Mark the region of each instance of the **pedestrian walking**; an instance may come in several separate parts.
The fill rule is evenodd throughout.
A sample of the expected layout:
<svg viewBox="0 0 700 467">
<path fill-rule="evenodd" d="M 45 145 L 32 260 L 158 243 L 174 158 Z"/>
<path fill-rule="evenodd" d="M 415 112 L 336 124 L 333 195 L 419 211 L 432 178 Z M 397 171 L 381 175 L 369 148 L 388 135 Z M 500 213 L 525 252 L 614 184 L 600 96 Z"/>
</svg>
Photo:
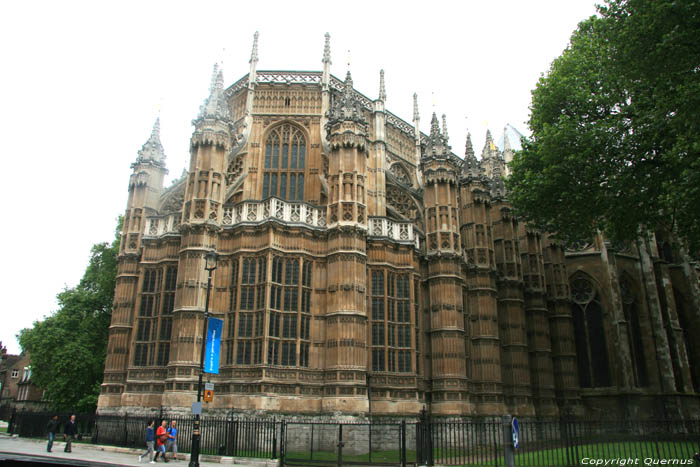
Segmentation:
<svg viewBox="0 0 700 467">
<path fill-rule="evenodd" d="M 58 416 L 54 415 L 52 419 L 48 422 L 47 426 L 48 438 L 47 452 L 52 452 L 52 447 L 55 439 L 55 435 L 59 427 Z"/>
<path fill-rule="evenodd" d="M 176 426 L 176 421 L 172 419 L 171 426 L 167 430 L 168 437 L 166 444 L 166 453 L 171 450 L 173 453 L 171 460 L 177 460 L 177 434 L 178 430 Z"/>
<path fill-rule="evenodd" d="M 70 420 L 65 424 L 64 429 L 64 440 L 66 441 L 66 445 L 63 451 L 68 453 L 72 452 L 72 440 L 77 433 L 77 426 L 75 420 L 75 415 L 71 415 Z"/>
<path fill-rule="evenodd" d="M 155 462 L 160 454 L 164 462 L 168 462 L 165 456 L 165 443 L 168 438 L 167 429 L 166 431 L 167 422 L 166 420 L 162 420 L 161 424 L 158 428 L 156 434 L 156 454 L 153 460 Z"/>
<path fill-rule="evenodd" d="M 154 454 L 155 428 L 154 427 L 155 421 L 151 419 L 146 429 L 146 434 L 145 438 L 147 450 L 144 454 L 139 455 L 139 462 L 141 462 L 144 456 L 148 455 L 149 459 L 149 463 L 155 463 L 153 458 Z"/>
</svg>

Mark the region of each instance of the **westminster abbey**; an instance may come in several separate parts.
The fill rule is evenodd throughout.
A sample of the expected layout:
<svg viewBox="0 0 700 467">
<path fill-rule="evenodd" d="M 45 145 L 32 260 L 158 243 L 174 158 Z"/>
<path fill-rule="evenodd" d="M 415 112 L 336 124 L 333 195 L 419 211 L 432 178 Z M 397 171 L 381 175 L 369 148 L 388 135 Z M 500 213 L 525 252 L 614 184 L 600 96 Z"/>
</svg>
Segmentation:
<svg viewBox="0 0 700 467">
<path fill-rule="evenodd" d="M 219 374 L 204 376 L 215 385 L 215 398 L 205 409 L 210 413 L 259 413 L 319 416 L 416 416 L 424 407 L 434 416 L 498 415 L 547 416 L 568 413 L 598 417 L 700 413 L 700 298 L 697 270 L 671 235 L 652 231 L 630 244 L 613 244 L 600 235 L 583 244 L 566 245 L 518 220 L 510 206 L 504 182 L 517 140 L 509 126 L 497 145 L 490 134 L 478 159 L 468 136 L 463 158 L 451 152 L 445 121 L 432 114 L 429 134 L 421 133 L 415 94 L 412 124 L 387 111 L 384 75 L 380 72 L 378 98 L 372 99 L 354 89 L 350 71 L 343 81 L 330 74 L 330 46 L 327 34 L 320 72 L 258 71 L 257 32 L 247 75 L 225 89 L 222 71 L 215 67 L 209 93 L 193 123 L 189 169 L 169 187 L 164 187 L 165 159 L 157 122 L 132 166 L 119 257 L 119 267 L 99 409 L 100 413 L 131 413 L 164 407 L 188 413 L 196 395 L 207 289 L 206 253 L 213 250 L 219 255 L 211 286 L 210 313 L 224 321 Z"/>
</svg>

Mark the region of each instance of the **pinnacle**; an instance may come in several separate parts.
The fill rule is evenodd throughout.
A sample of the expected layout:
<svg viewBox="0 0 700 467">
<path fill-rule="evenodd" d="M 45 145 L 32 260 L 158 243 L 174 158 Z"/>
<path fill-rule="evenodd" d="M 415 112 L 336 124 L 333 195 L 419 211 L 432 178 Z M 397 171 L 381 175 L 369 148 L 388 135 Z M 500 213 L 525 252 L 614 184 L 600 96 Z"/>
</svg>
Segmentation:
<svg viewBox="0 0 700 467">
<path fill-rule="evenodd" d="M 257 62 L 258 60 L 258 41 L 259 33 L 257 30 L 254 34 L 254 39 L 252 48 L 251 57 L 249 63 Z"/>
<path fill-rule="evenodd" d="M 384 75 L 384 71 L 382 68 L 380 71 L 380 83 L 379 96 L 379 100 L 385 101 L 386 99 L 386 93 Z"/>
<path fill-rule="evenodd" d="M 330 35 L 327 31 L 324 36 L 325 37 L 324 50 L 323 56 L 322 63 L 328 63 L 329 65 L 332 63 L 331 60 L 330 39 Z"/>
<path fill-rule="evenodd" d="M 413 93 L 413 120 L 415 121 L 419 120 L 418 102 L 418 98 L 417 93 Z"/>
</svg>

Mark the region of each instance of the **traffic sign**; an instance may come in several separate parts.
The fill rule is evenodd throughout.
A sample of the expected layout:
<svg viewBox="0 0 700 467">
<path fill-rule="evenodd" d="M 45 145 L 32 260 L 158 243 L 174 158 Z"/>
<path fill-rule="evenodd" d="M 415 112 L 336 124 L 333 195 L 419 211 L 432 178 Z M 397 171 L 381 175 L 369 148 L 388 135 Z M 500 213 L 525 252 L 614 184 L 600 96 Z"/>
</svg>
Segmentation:
<svg viewBox="0 0 700 467">
<path fill-rule="evenodd" d="M 519 439 L 520 435 L 519 430 L 519 422 L 518 424 L 517 418 L 513 417 L 511 424 L 512 440 L 514 449 L 518 449 L 519 447 Z"/>
</svg>

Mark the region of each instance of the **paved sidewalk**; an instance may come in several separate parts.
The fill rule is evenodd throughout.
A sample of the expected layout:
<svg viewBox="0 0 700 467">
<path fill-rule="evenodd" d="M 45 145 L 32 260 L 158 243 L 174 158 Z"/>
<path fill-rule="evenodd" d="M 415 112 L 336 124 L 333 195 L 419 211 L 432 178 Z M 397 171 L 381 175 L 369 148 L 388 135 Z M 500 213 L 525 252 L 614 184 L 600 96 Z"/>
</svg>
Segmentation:
<svg viewBox="0 0 700 467">
<path fill-rule="evenodd" d="M 61 437 L 57 437 L 51 453 L 46 451 L 47 440 L 21 438 L 0 434 L 0 452 L 17 453 L 39 456 L 52 457 L 67 460 L 71 459 L 86 462 L 99 462 L 117 465 L 149 465 L 147 457 L 139 464 L 138 455 L 143 453 L 146 449 L 139 450 L 135 449 L 96 445 L 72 442 L 72 453 L 63 452 L 65 445 Z M 272 467 L 278 464 L 273 460 L 253 460 L 214 456 L 200 456 L 200 466 L 205 467 L 221 466 L 223 464 L 236 465 L 240 467 Z M 186 467 L 189 461 L 189 454 L 186 459 L 183 454 L 178 454 L 178 460 L 168 464 L 173 467 L 177 466 Z M 167 453 L 169 461 L 172 453 Z"/>
</svg>

